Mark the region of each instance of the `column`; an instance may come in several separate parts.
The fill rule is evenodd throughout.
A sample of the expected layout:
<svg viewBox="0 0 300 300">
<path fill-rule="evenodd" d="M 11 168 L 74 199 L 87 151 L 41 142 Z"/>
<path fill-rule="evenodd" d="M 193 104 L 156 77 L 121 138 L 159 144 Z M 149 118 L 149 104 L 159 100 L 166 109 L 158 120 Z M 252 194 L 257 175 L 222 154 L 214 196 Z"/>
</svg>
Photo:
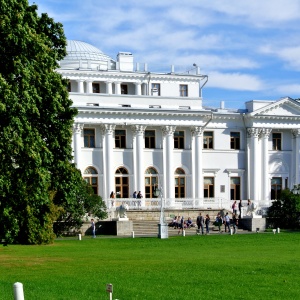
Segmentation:
<svg viewBox="0 0 300 300">
<path fill-rule="evenodd" d="M 112 82 L 111 81 L 107 81 L 106 84 L 106 93 L 108 94 L 112 94 Z"/>
<path fill-rule="evenodd" d="M 115 94 L 120 95 L 121 95 L 121 83 L 119 82 L 115 82 Z"/>
<path fill-rule="evenodd" d="M 77 84 L 78 84 L 77 88 L 77 92 L 80 93 L 84 93 L 84 80 L 77 80 Z"/>
<path fill-rule="evenodd" d="M 259 144 L 258 139 L 260 131 L 260 129 L 258 128 L 247 128 L 248 137 L 250 138 L 249 149 L 248 169 L 249 183 L 249 193 L 251 200 L 257 201 L 260 200 L 260 188 L 261 184 L 259 184 L 260 182 L 260 159 Z"/>
<path fill-rule="evenodd" d="M 83 128 L 83 124 L 78 123 L 74 123 L 73 125 L 74 141 L 74 161 L 76 165 L 77 168 L 80 169 L 80 165 L 81 147 L 81 135 Z"/>
<path fill-rule="evenodd" d="M 87 82 L 86 80 L 86 93 L 89 93 L 87 94 L 92 93 L 93 93 L 92 84 L 93 81 L 92 80 L 88 80 Z"/>
<path fill-rule="evenodd" d="M 293 188 L 293 185 L 298 184 L 300 184 L 300 141 L 300 129 L 293 129 L 292 132 L 294 138 L 293 149 L 292 165 L 293 167 L 293 177 L 290 183 L 289 182 L 290 188 Z"/>
<path fill-rule="evenodd" d="M 194 165 L 193 180 L 193 187 L 194 193 L 193 198 L 203 198 L 203 185 L 202 164 L 202 149 L 203 139 L 202 141 L 203 135 L 203 127 L 197 126 L 191 128 L 192 135 L 194 139 L 194 149 L 192 149 L 192 154 L 194 159 L 194 163 L 191 164 Z"/>
<path fill-rule="evenodd" d="M 135 95 L 141 95 L 141 82 L 136 82 L 135 85 Z"/>
<path fill-rule="evenodd" d="M 177 126 L 165 126 L 160 129 L 162 129 L 163 137 L 163 151 L 164 183 L 164 188 L 165 198 L 175 199 L 175 196 L 174 173 L 173 164 L 173 157 L 174 141 L 174 137 L 173 137 L 176 127 Z"/>
<path fill-rule="evenodd" d="M 135 182 L 134 190 L 141 191 L 143 195 L 145 193 L 144 176 L 145 170 L 143 153 L 144 145 L 144 131 L 145 133 L 146 126 L 142 125 L 134 125 L 130 127 L 134 136 L 133 147 L 133 153 L 134 175 L 134 184 Z M 141 206 L 144 206 L 143 202 Z"/>
<path fill-rule="evenodd" d="M 263 204 L 268 205 L 270 198 L 270 193 L 269 174 L 269 165 L 268 144 L 269 136 L 272 130 L 268 128 L 264 128 L 261 132 L 262 146 L 262 198 Z"/>
<path fill-rule="evenodd" d="M 103 144 L 103 173 L 104 183 L 103 185 L 104 189 L 103 194 L 103 198 L 109 198 L 110 192 L 115 190 L 114 181 L 113 151 L 114 147 L 114 141 L 113 137 L 115 128 L 115 124 L 105 124 L 101 126 L 102 135 L 104 135 Z"/>
</svg>

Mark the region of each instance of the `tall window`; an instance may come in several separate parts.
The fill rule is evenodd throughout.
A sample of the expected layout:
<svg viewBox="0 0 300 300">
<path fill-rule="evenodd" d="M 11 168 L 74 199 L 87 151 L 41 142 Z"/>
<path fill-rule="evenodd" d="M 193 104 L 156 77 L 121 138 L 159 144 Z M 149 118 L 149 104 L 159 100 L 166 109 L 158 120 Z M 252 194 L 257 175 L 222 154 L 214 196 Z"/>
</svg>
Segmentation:
<svg viewBox="0 0 300 300">
<path fill-rule="evenodd" d="M 126 130 L 115 130 L 115 148 L 120 148 L 125 149 L 126 147 Z"/>
<path fill-rule="evenodd" d="M 92 83 L 93 94 L 94 93 L 100 93 L 100 84 L 98 83 Z"/>
<path fill-rule="evenodd" d="M 95 146 L 95 129 L 85 129 L 83 130 L 84 132 L 84 147 L 89 148 L 94 148 Z"/>
<path fill-rule="evenodd" d="M 279 199 L 281 193 L 282 187 L 282 178 L 280 177 L 273 177 L 271 180 L 271 200 Z"/>
<path fill-rule="evenodd" d="M 214 196 L 214 178 L 212 177 L 204 177 L 204 198 L 213 198 Z"/>
<path fill-rule="evenodd" d="M 98 173 L 96 169 L 92 167 L 89 167 L 84 170 L 84 174 L 83 178 L 86 182 L 90 184 L 94 191 L 94 194 L 98 195 Z"/>
<path fill-rule="evenodd" d="M 128 94 L 128 86 L 125 84 L 121 84 L 121 94 Z"/>
<path fill-rule="evenodd" d="M 151 149 L 155 149 L 155 130 L 145 130 L 145 148 Z"/>
<path fill-rule="evenodd" d="M 174 148 L 177 149 L 184 149 L 184 131 L 175 131 L 174 134 Z"/>
<path fill-rule="evenodd" d="M 145 173 L 145 198 L 156 198 L 156 196 L 154 194 L 156 188 L 160 188 L 158 186 L 158 172 L 152 167 L 151 167 L 147 169 Z"/>
<path fill-rule="evenodd" d="M 185 198 L 185 173 L 183 169 L 179 168 L 177 168 L 175 172 L 175 198 Z"/>
<path fill-rule="evenodd" d="M 281 142 L 282 136 L 281 138 L 281 133 L 272 133 L 272 149 L 275 150 L 279 150 L 283 149 L 281 147 Z"/>
<path fill-rule="evenodd" d="M 231 200 L 240 200 L 240 177 L 231 177 L 230 180 L 230 186 Z"/>
<path fill-rule="evenodd" d="M 187 97 L 188 95 L 188 85 L 180 85 L 180 96 L 183 97 Z"/>
<path fill-rule="evenodd" d="M 203 135 L 203 148 L 206 149 L 213 149 L 213 132 L 211 131 L 205 131 Z"/>
<path fill-rule="evenodd" d="M 152 83 L 151 94 L 151 95 L 156 96 L 160 96 L 160 84 L 158 83 Z"/>
<path fill-rule="evenodd" d="M 240 132 L 230 132 L 230 148 L 235 150 L 239 150 L 240 148 Z"/>
<path fill-rule="evenodd" d="M 127 169 L 121 167 L 117 169 L 115 173 L 115 184 L 116 196 L 120 198 L 129 198 L 129 178 Z"/>
</svg>

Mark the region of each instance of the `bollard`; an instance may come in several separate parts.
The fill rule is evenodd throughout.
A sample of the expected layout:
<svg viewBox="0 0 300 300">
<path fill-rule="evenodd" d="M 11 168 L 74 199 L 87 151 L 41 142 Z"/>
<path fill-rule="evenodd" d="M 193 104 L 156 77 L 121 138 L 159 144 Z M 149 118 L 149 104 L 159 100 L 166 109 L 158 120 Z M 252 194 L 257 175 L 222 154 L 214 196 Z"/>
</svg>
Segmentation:
<svg viewBox="0 0 300 300">
<path fill-rule="evenodd" d="M 182 231 L 182 236 L 185 236 L 185 230 Z"/>
<path fill-rule="evenodd" d="M 81 240 L 81 234 L 78 234 L 78 240 Z"/>
<path fill-rule="evenodd" d="M 133 230 L 131 234 L 132 238 L 134 238 L 134 232 Z"/>
<path fill-rule="evenodd" d="M 233 230 L 234 229 L 230 228 L 230 235 L 233 235 Z"/>
<path fill-rule="evenodd" d="M 277 233 L 280 233 L 280 228 L 277 228 Z"/>
<path fill-rule="evenodd" d="M 24 300 L 23 285 L 22 283 L 16 282 L 16 284 L 15 282 L 13 286 L 14 292 L 14 300 Z"/>
<path fill-rule="evenodd" d="M 276 229 L 273 229 L 273 233 L 275 234 L 276 233 Z"/>
</svg>

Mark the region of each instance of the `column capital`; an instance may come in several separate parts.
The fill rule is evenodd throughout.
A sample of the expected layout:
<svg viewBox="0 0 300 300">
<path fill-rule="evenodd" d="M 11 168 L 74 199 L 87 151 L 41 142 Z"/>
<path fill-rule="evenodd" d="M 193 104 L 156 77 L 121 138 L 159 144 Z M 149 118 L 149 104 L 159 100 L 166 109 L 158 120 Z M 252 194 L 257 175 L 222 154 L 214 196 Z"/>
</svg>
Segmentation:
<svg viewBox="0 0 300 300">
<path fill-rule="evenodd" d="M 145 125 L 132 125 L 131 128 L 132 133 L 135 135 L 143 135 L 147 126 Z"/>
<path fill-rule="evenodd" d="M 247 131 L 248 137 L 259 137 L 259 135 L 261 131 L 261 130 L 262 129 L 258 128 L 250 127 L 252 128 L 247 128 Z"/>
<path fill-rule="evenodd" d="M 203 127 L 199 126 L 194 126 L 190 127 L 191 132 L 193 136 L 195 136 L 199 137 L 203 135 L 204 129 Z"/>
<path fill-rule="evenodd" d="M 268 138 L 270 134 L 272 131 L 272 129 L 268 128 L 263 128 L 262 130 L 261 128 L 260 135 L 263 137 Z"/>
<path fill-rule="evenodd" d="M 299 138 L 300 136 L 300 129 L 292 129 L 291 131 L 294 138 Z"/>
<path fill-rule="evenodd" d="M 176 126 L 171 126 L 167 125 L 169 126 L 162 126 L 161 129 L 164 136 L 171 135 L 173 135 L 176 129 Z"/>
<path fill-rule="evenodd" d="M 106 134 L 113 134 L 116 126 L 115 124 L 105 124 L 101 125 L 101 132 L 103 135 Z"/>
<path fill-rule="evenodd" d="M 84 125 L 80 123 L 74 123 L 73 126 L 73 132 L 76 133 L 81 133 L 83 129 Z"/>
</svg>

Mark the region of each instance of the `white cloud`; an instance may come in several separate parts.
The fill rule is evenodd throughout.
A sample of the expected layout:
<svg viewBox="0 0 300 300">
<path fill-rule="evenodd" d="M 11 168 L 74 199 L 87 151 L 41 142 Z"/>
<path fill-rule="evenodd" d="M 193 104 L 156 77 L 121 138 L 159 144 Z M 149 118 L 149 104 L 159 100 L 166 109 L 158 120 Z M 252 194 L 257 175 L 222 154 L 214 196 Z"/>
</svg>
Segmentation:
<svg viewBox="0 0 300 300">
<path fill-rule="evenodd" d="M 246 74 L 236 73 L 225 73 L 213 72 L 209 74 L 209 78 L 208 82 L 206 86 L 208 87 L 212 87 L 225 89 L 245 91 L 257 91 L 265 88 L 265 85 L 258 77 Z"/>
<path fill-rule="evenodd" d="M 276 90 L 283 95 L 297 95 L 295 96 L 299 98 L 300 96 L 300 84 L 287 84 L 283 85 L 280 85 Z"/>
</svg>

